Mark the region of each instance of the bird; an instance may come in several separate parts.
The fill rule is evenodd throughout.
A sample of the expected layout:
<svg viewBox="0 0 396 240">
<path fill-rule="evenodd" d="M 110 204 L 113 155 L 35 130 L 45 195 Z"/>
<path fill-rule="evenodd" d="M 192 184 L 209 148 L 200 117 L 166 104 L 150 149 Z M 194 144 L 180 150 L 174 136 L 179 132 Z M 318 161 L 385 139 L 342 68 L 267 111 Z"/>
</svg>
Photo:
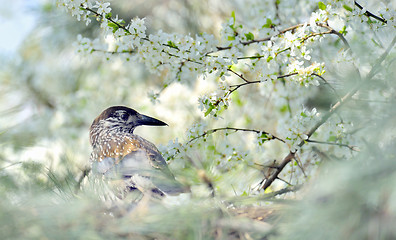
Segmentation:
<svg viewBox="0 0 396 240">
<path fill-rule="evenodd" d="M 172 173 L 169 169 L 168 165 L 155 145 L 147 140 L 133 133 L 135 128 L 142 125 L 161 126 L 168 126 L 165 122 L 159 120 L 139 113 L 134 109 L 124 106 L 113 106 L 104 110 L 99 116 L 95 118 L 90 127 L 89 134 L 92 151 L 90 159 L 92 170 L 95 174 L 101 175 L 108 179 L 115 180 L 121 180 L 122 184 L 122 191 L 127 192 L 138 192 L 144 195 L 149 195 L 160 199 L 168 195 L 179 195 L 177 194 L 188 192 L 187 188 L 177 181 Z"/>
</svg>

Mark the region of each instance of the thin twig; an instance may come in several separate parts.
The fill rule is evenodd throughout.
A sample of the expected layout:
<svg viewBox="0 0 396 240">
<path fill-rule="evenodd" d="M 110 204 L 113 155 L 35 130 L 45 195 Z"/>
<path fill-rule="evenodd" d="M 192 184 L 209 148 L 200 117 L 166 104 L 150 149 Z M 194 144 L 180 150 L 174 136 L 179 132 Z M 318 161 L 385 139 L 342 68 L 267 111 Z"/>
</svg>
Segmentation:
<svg viewBox="0 0 396 240">
<path fill-rule="evenodd" d="M 302 172 L 305 178 L 307 178 L 307 174 L 306 174 L 304 169 L 303 166 L 303 165 L 298 155 L 296 155 L 295 160 L 298 166 Z"/>
<path fill-rule="evenodd" d="M 240 43 L 245 46 L 255 43 L 259 43 L 267 41 L 270 41 L 274 36 L 278 36 L 283 34 L 289 31 L 292 31 L 305 25 L 308 26 L 311 24 L 307 23 L 302 23 L 284 29 L 280 31 L 276 34 L 272 36 L 267 37 L 260 39 L 255 39 L 243 42 L 244 41 L 240 42 Z M 328 29 L 328 31 L 326 32 L 317 33 L 313 33 L 307 36 L 302 40 L 305 40 L 311 37 L 319 35 L 330 34 L 335 34 L 339 36 L 344 43 L 350 48 L 348 43 L 346 41 L 342 34 L 336 31 L 332 28 L 326 24 L 318 23 L 317 22 L 317 26 L 322 27 Z M 227 50 L 232 48 L 232 46 L 222 47 L 218 46 L 216 51 L 209 52 L 205 54 L 205 56 L 209 55 L 210 56 L 209 54 L 220 51 Z"/>
<path fill-rule="evenodd" d="M 333 34 L 338 36 L 347 48 L 347 49 L 351 49 L 351 48 L 348 42 L 344 36 L 343 35 L 343 34 L 337 31 L 330 27 L 327 23 L 325 24 L 321 23 L 317 23 L 318 26 L 328 29 L 330 34 Z"/>
<path fill-rule="evenodd" d="M 239 88 L 246 85 L 251 84 L 258 84 L 263 82 L 264 81 L 257 80 L 255 81 L 251 81 L 239 84 L 231 85 L 230 87 L 234 89 L 230 89 L 228 94 L 230 94 L 235 91 Z M 276 79 L 280 79 L 296 75 L 299 73 L 295 72 L 293 73 L 291 73 L 283 75 L 277 76 Z"/>
<path fill-rule="evenodd" d="M 339 32 L 330 27 L 326 22 L 326 24 L 320 23 L 319 23 L 316 25 L 327 28 L 330 32 L 330 33 L 335 35 L 343 42 L 346 47 L 346 48 L 350 53 L 351 56 L 354 57 L 354 54 L 350 45 L 347 40 L 342 33 Z M 359 78 L 360 80 L 361 78 L 361 74 L 359 69 L 355 64 L 355 62 L 352 62 L 353 65 L 357 75 Z"/>
<path fill-rule="evenodd" d="M 124 50 L 120 52 L 116 51 L 109 51 L 101 49 L 92 49 L 92 52 L 101 52 L 111 54 L 113 55 L 118 54 L 132 54 L 137 52 L 133 50 Z"/>
<path fill-rule="evenodd" d="M 257 134 L 265 134 L 269 136 L 270 137 L 265 140 L 278 140 L 284 143 L 286 141 L 265 131 L 259 131 L 261 130 L 242 128 L 227 127 L 223 127 L 221 128 L 217 128 L 204 131 L 203 133 L 195 137 L 194 137 L 185 143 L 184 145 L 177 149 L 171 158 L 173 158 L 178 154 L 181 152 L 180 148 L 186 148 L 189 144 L 198 139 L 214 133 L 220 131 L 232 131 L 236 132 L 240 131 L 245 132 L 253 132 Z"/>
<path fill-rule="evenodd" d="M 342 147 L 346 147 L 353 151 L 359 151 L 357 147 L 358 146 L 353 146 L 346 144 L 339 143 L 333 142 L 328 142 L 315 140 L 307 139 L 306 141 L 311 143 L 324 144 L 329 145 L 333 145 Z"/>
<path fill-rule="evenodd" d="M 191 58 L 186 59 L 188 58 L 181 58 L 181 57 L 168 52 L 164 50 L 161 52 L 163 52 L 172 57 L 179 58 L 183 59 L 182 60 L 194 63 L 201 65 L 203 64 L 202 62 L 198 62 L 194 60 L 189 59 Z"/>
<path fill-rule="evenodd" d="M 204 131 L 203 133 L 189 140 L 186 144 L 187 145 L 194 141 L 198 139 L 214 133 L 220 131 L 233 131 L 237 132 L 240 131 L 249 132 L 253 132 L 259 134 L 264 134 L 269 135 L 271 136 L 267 139 L 269 140 L 273 140 L 274 139 L 278 140 L 282 142 L 286 142 L 284 140 L 265 131 L 262 131 L 254 129 L 239 128 L 229 127 L 223 127 L 221 128 L 217 128 Z"/>
<path fill-rule="evenodd" d="M 341 99 L 341 96 L 339 95 L 334 87 L 322 76 L 318 74 L 314 73 L 312 73 L 312 75 L 317 77 L 321 79 L 325 84 L 325 85 L 329 86 L 332 91 L 333 91 L 335 96 L 336 96 L 338 101 L 342 100 Z"/>
<path fill-rule="evenodd" d="M 295 192 L 301 189 L 302 187 L 302 185 L 300 184 L 298 185 L 290 185 L 284 188 L 277 191 L 272 192 L 263 194 L 264 195 L 251 196 L 245 197 L 247 196 L 240 197 L 242 196 L 237 196 L 230 199 L 228 200 L 231 202 L 249 202 L 256 203 L 259 201 L 270 201 L 274 199 L 276 198 L 274 197 L 292 192 Z"/>
<path fill-rule="evenodd" d="M 264 196 L 266 199 L 271 198 L 273 198 L 279 195 L 281 195 L 291 192 L 295 192 L 299 190 L 300 188 L 301 190 L 302 185 L 297 185 L 293 186 L 290 186 L 277 191 L 266 194 Z"/>
<path fill-rule="evenodd" d="M 104 18 L 116 25 L 119 28 L 124 30 L 128 35 L 132 35 L 132 33 L 123 25 L 117 22 L 110 17 L 105 17 L 100 14 L 96 11 L 82 4 L 79 6 L 84 9 L 92 13 L 97 17 Z M 168 44 L 162 44 L 160 45 L 166 46 L 170 48 L 176 49 L 179 50 L 179 48 Z M 143 37 L 142 40 L 146 41 L 150 41 L 151 40 L 146 37 Z"/>
<path fill-rule="evenodd" d="M 364 14 L 365 15 L 368 17 L 372 17 L 384 23 L 387 23 L 387 20 L 373 14 L 367 10 L 366 10 Z M 358 8 L 362 10 L 364 8 L 356 1 L 354 1 L 354 3 Z"/>
<path fill-rule="evenodd" d="M 83 5 L 84 4 L 79 5 L 84 9 L 88 11 L 89 12 L 93 13 L 96 17 L 99 17 L 103 19 L 104 18 L 108 20 L 114 24 L 119 28 L 123 29 L 124 31 L 130 35 L 132 35 L 128 29 L 126 27 L 115 21 L 110 17 L 104 17 L 96 11 L 88 7 Z"/>
<path fill-rule="evenodd" d="M 334 29 L 330 28 L 328 25 L 320 24 L 318 22 L 318 26 L 324 27 L 331 30 L 329 30 L 325 32 L 322 32 L 312 33 L 304 37 L 300 40 L 300 42 L 304 42 L 310 38 L 317 36 L 320 36 L 330 34 L 336 34 Z M 254 56 L 245 56 L 236 58 L 239 60 L 252 59 L 260 59 L 264 57 L 264 55 L 256 55 Z M 276 53 L 274 54 L 279 54 L 283 52 L 292 49 L 289 47 L 279 51 Z M 207 56 L 211 56 L 213 55 L 209 55 Z M 348 47 L 349 49 L 349 44 Z"/>
<path fill-rule="evenodd" d="M 231 72 L 240 78 L 247 83 L 251 83 L 251 81 L 248 81 L 243 75 L 238 73 L 234 71 L 230 68 L 226 69 Z"/>
<path fill-rule="evenodd" d="M 285 183 L 289 186 L 293 185 L 289 182 L 279 177 L 277 179 Z M 292 176 L 291 177 L 292 179 Z"/>
<path fill-rule="evenodd" d="M 255 39 L 243 42 L 240 43 L 245 46 L 250 44 L 263 42 L 271 40 L 271 39 L 273 36 L 269 36 L 271 37 L 268 37 L 260 39 Z M 303 24 L 298 24 L 284 29 L 280 31 L 275 35 L 274 36 L 278 36 L 283 34 L 289 31 L 295 30 L 296 29 L 305 25 L 305 23 Z M 226 50 L 231 48 L 231 46 L 227 47 L 217 47 L 218 50 Z M 309 25 L 308 23 L 307 25 Z"/>
</svg>

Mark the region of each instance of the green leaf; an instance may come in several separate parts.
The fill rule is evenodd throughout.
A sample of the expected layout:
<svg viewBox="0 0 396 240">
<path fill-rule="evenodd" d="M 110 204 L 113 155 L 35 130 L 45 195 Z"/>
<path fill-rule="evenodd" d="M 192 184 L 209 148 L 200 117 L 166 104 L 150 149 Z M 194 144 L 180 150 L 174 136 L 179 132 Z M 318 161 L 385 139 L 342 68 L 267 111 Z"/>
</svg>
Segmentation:
<svg viewBox="0 0 396 240">
<path fill-rule="evenodd" d="M 266 20 L 266 24 L 265 24 L 261 27 L 266 28 L 271 28 L 273 26 L 272 21 L 271 19 L 267 18 Z"/>
<path fill-rule="evenodd" d="M 173 41 L 169 41 L 167 42 L 168 46 L 169 46 L 173 48 L 178 48 L 175 43 L 171 42 Z"/>
<path fill-rule="evenodd" d="M 234 30 L 235 32 L 235 21 L 236 23 L 235 12 L 233 11 L 232 10 L 231 17 L 233 20 L 233 22 L 231 26 L 230 24 L 230 28 Z"/>
<path fill-rule="evenodd" d="M 112 32 L 115 33 L 119 28 L 120 27 L 116 24 L 112 22 L 108 22 L 108 26 L 113 29 Z"/>
<path fill-rule="evenodd" d="M 326 10 L 326 5 L 322 2 L 318 2 L 318 5 L 319 9 L 324 10 Z"/>
<path fill-rule="evenodd" d="M 336 136 L 329 136 L 328 141 L 329 142 L 336 142 L 337 138 Z"/>
<path fill-rule="evenodd" d="M 348 11 L 352 12 L 353 10 L 350 6 L 346 5 L 342 5 L 344 6 L 342 7 Z"/>
<path fill-rule="evenodd" d="M 112 17 L 112 13 L 110 12 L 106 14 L 105 17 L 105 18 L 110 19 Z"/>
<path fill-rule="evenodd" d="M 205 117 L 209 115 L 212 111 L 214 108 L 214 106 L 210 106 L 207 111 L 206 111 L 204 115 Z"/>
<path fill-rule="evenodd" d="M 285 112 L 289 111 L 289 109 L 288 105 L 284 105 L 280 108 L 280 112 L 284 113 Z"/>
<path fill-rule="evenodd" d="M 260 137 L 263 138 L 268 138 L 268 134 L 263 132 Z"/>
<path fill-rule="evenodd" d="M 228 38 L 228 41 L 232 41 L 235 40 L 235 36 L 228 36 L 227 40 Z"/>
<path fill-rule="evenodd" d="M 347 33 L 345 24 L 340 32 L 342 34 L 346 34 Z"/>
<path fill-rule="evenodd" d="M 246 34 L 245 33 L 246 38 L 248 41 L 253 40 L 254 40 L 254 35 L 250 32 Z"/>
</svg>

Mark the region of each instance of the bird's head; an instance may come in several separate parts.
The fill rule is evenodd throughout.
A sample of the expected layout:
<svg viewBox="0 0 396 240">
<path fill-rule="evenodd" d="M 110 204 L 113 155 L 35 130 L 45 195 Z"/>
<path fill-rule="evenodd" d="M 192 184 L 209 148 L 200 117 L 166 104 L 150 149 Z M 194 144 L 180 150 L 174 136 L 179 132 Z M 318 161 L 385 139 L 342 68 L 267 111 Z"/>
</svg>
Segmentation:
<svg viewBox="0 0 396 240">
<path fill-rule="evenodd" d="M 90 128 L 90 141 L 93 146 L 98 136 L 103 132 L 111 134 L 124 133 L 133 133 L 134 129 L 138 126 L 143 125 L 164 126 L 168 124 L 161 121 L 151 117 L 141 114 L 134 110 L 130 108 L 123 106 L 113 106 L 104 110 L 93 122 Z"/>
</svg>

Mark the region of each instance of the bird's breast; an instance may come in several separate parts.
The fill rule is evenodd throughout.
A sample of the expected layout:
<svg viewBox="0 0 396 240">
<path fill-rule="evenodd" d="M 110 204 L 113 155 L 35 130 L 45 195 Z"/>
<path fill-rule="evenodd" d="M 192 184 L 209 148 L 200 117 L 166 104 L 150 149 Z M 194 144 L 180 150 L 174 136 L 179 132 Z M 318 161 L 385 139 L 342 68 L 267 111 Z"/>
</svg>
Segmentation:
<svg viewBox="0 0 396 240">
<path fill-rule="evenodd" d="M 113 136 L 104 137 L 100 138 L 97 144 L 94 148 L 91 157 L 91 161 L 96 161 L 100 162 L 107 158 L 112 158 L 116 159 L 116 164 L 127 155 L 132 152 L 135 152 L 141 149 L 141 144 L 139 140 L 135 138 L 127 136 L 119 136 L 117 137 Z"/>
</svg>

